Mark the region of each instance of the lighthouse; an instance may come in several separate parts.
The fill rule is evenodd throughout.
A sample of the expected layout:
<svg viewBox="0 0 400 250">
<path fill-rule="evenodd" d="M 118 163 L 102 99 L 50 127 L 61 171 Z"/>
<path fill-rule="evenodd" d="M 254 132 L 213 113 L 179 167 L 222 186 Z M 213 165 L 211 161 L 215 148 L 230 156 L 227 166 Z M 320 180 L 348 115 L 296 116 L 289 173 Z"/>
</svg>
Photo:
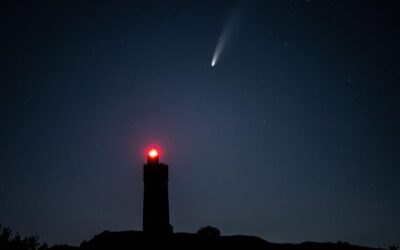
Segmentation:
<svg viewBox="0 0 400 250">
<path fill-rule="evenodd" d="M 154 148 L 147 151 L 147 162 L 144 166 L 144 190 L 143 213 L 143 232 L 160 235 L 172 233 L 172 227 L 169 220 L 169 208 L 168 185 L 168 165 L 159 162 L 159 151 Z"/>
</svg>

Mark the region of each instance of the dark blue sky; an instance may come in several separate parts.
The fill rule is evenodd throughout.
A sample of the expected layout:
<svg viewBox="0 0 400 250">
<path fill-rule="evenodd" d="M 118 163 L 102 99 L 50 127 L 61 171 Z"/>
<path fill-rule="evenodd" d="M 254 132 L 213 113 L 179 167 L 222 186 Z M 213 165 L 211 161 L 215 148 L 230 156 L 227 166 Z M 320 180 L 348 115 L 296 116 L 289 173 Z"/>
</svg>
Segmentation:
<svg viewBox="0 0 400 250">
<path fill-rule="evenodd" d="M 74 1 L 5 2 L 0 9 L 0 116 L 0 224 L 8 226 L 24 235 L 38 235 L 50 244 L 63 243 L 77 244 L 104 230 L 141 230 L 144 150 L 153 143 L 162 147 L 161 160 L 170 165 L 170 199 L 171 221 L 175 231 L 195 232 L 204 225 L 216 226 L 225 234 L 251 234 L 276 242 L 329 241 L 347 241 L 351 243 L 385 247 L 393 243 L 399 244 L 400 204 L 400 128 L 399 9 L 394 1 L 324 1 L 310 0 L 272 1 L 111 1 L 107 3 Z M 210 66 L 217 40 L 226 25 L 232 25 L 232 33 L 215 67 Z"/>
</svg>

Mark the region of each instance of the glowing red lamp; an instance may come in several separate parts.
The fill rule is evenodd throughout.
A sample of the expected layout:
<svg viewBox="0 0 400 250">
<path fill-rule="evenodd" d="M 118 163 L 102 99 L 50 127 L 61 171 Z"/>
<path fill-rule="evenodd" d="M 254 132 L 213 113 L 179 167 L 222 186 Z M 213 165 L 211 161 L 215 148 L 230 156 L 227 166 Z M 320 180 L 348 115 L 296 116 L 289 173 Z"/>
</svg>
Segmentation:
<svg viewBox="0 0 400 250">
<path fill-rule="evenodd" d="M 151 149 L 148 151 L 148 155 L 149 157 L 154 159 L 154 158 L 158 157 L 159 154 L 157 150 L 155 149 Z"/>
<path fill-rule="evenodd" d="M 147 151 L 147 158 L 148 164 L 158 164 L 159 158 L 159 152 L 156 148 L 152 148 Z"/>
</svg>

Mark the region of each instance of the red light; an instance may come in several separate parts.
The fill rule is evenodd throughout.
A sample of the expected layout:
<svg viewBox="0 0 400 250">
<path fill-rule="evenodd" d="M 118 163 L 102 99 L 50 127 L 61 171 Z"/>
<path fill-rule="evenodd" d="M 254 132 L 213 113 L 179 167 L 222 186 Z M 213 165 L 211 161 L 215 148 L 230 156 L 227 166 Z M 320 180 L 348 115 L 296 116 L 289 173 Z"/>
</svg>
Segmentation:
<svg viewBox="0 0 400 250">
<path fill-rule="evenodd" d="M 158 157 L 159 154 L 157 150 L 156 149 L 152 149 L 148 151 L 148 155 L 150 158 L 154 158 Z"/>
</svg>

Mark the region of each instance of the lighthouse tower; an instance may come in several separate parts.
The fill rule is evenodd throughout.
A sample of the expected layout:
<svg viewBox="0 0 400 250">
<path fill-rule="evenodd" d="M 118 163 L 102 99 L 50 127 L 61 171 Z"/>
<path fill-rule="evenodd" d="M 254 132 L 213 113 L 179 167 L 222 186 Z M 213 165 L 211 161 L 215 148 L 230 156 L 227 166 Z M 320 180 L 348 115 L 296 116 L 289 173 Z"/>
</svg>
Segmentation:
<svg viewBox="0 0 400 250">
<path fill-rule="evenodd" d="M 159 162 L 159 153 L 157 149 L 150 149 L 147 153 L 147 162 L 144 166 L 144 190 L 143 213 L 143 232 L 148 233 L 161 235 L 164 234 L 168 234 L 172 233 L 172 227 L 169 221 L 169 209 L 168 186 L 168 165 Z"/>
</svg>

